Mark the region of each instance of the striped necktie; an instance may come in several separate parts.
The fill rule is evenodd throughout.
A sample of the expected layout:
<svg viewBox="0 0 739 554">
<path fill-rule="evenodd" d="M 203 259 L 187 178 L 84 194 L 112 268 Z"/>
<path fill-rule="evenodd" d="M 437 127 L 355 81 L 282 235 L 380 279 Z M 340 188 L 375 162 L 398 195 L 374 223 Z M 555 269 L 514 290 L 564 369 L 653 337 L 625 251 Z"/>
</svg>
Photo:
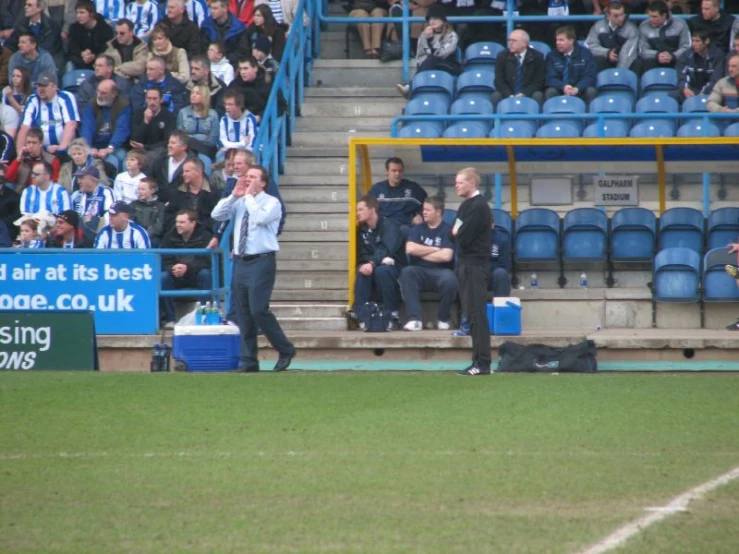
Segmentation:
<svg viewBox="0 0 739 554">
<path fill-rule="evenodd" d="M 241 222 L 240 230 L 240 234 L 238 248 L 238 255 L 246 255 L 246 245 L 248 233 L 249 217 L 249 213 L 245 207 Z"/>
<path fill-rule="evenodd" d="M 518 94 L 522 92 L 523 72 L 523 59 L 521 54 L 518 54 L 517 57 L 518 62 L 517 65 L 516 80 L 514 93 Z"/>
</svg>

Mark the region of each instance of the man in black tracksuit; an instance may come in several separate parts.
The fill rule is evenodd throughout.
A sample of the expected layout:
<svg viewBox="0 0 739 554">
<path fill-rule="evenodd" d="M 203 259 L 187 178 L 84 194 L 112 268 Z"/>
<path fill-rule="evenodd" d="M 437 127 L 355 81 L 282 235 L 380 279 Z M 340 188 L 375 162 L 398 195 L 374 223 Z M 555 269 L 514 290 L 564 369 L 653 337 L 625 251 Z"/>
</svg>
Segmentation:
<svg viewBox="0 0 739 554">
<path fill-rule="evenodd" d="M 473 348 L 472 363 L 469 367 L 459 372 L 460 375 L 472 376 L 490 374 L 491 370 L 490 339 L 489 325 L 487 315 L 487 286 L 489 275 L 489 259 L 492 247 L 491 229 L 492 225 L 492 215 L 487 202 L 479 191 L 480 177 L 479 172 L 471 167 L 460 171 L 456 176 L 455 187 L 457 194 L 464 200 L 460 206 L 452 232 L 457 244 L 458 265 L 456 271 L 462 311 L 468 317 Z"/>
</svg>

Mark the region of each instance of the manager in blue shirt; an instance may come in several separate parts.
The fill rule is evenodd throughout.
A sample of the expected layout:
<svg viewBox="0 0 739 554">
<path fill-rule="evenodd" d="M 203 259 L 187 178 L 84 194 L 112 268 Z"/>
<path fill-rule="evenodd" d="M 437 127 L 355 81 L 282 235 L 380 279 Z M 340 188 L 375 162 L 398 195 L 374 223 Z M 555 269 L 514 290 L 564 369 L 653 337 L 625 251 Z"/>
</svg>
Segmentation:
<svg viewBox="0 0 739 554">
<path fill-rule="evenodd" d="M 407 236 L 410 225 L 424 223 L 421 215 L 423 204 L 427 196 L 426 192 L 419 184 L 404 178 L 404 164 L 401 158 L 392 157 L 385 161 L 387 179 L 373 185 L 368 194 L 378 200 L 380 217 L 392 220 L 399 225 L 404 236 Z"/>
<path fill-rule="evenodd" d="M 258 328 L 262 330 L 272 346 L 280 354 L 274 371 L 286 371 L 296 353 L 294 345 L 287 339 L 276 318 L 269 308 L 269 304 L 276 276 L 276 264 L 275 255 L 279 248 L 277 236 L 283 209 L 278 199 L 263 192 L 269 182 L 269 173 L 263 166 L 253 165 L 248 170 L 245 176 L 237 181 L 230 195 L 220 200 L 213 210 L 212 217 L 214 221 L 225 221 L 231 218 L 234 222 L 234 237 L 232 291 L 232 298 L 241 335 L 241 346 L 239 372 L 259 372 L 257 340 Z"/>
</svg>

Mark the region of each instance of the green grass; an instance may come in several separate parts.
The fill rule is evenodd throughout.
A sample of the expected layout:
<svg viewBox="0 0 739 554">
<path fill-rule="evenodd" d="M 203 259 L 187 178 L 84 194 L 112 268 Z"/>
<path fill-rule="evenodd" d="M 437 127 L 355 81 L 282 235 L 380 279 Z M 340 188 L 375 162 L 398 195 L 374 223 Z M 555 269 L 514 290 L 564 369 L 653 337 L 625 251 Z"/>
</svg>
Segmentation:
<svg viewBox="0 0 739 554">
<path fill-rule="evenodd" d="M 739 376 L 732 374 L 680 375 L 498 375 L 468 380 L 449 373 L 308 373 L 236 375 L 0 373 L 0 553 L 284 553 L 353 552 L 386 553 L 570 553 L 591 544 L 624 523 L 644 514 L 643 507 L 662 505 L 676 495 L 739 465 L 738 403 Z M 739 551 L 739 528 L 735 523 L 739 493 L 736 484 L 717 491 L 685 513 L 654 527 L 625 546 L 624 553 L 698 552 L 705 554 Z"/>
</svg>

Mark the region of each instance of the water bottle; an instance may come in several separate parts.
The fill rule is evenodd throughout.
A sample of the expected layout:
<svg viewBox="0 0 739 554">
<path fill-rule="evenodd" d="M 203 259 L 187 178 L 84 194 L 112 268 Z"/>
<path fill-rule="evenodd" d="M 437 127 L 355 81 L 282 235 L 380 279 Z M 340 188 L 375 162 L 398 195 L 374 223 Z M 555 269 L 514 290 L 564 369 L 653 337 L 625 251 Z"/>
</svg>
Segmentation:
<svg viewBox="0 0 739 554">
<path fill-rule="evenodd" d="M 211 321 L 210 325 L 221 325 L 221 317 L 220 308 L 217 300 L 214 300 L 212 306 Z"/>
<path fill-rule="evenodd" d="M 160 367 L 159 371 L 166 372 L 170 372 L 170 351 L 171 349 L 169 345 L 163 342 L 160 346 Z"/>
<path fill-rule="evenodd" d="M 161 371 L 161 364 L 162 360 L 161 355 L 162 354 L 161 347 L 160 343 L 155 343 L 152 348 L 152 358 L 150 364 L 150 372 L 157 372 Z"/>
<path fill-rule="evenodd" d="M 538 277 L 536 272 L 534 271 L 531 276 L 531 280 L 530 285 L 531 288 L 538 288 Z"/>
<path fill-rule="evenodd" d="M 588 280 L 587 275 L 585 271 L 583 271 L 580 276 L 579 284 L 580 288 L 587 288 L 588 286 Z"/>
<path fill-rule="evenodd" d="M 209 301 L 205 303 L 202 325 L 210 325 L 210 315 L 212 310 L 212 306 L 210 301 Z"/>
<path fill-rule="evenodd" d="M 195 325 L 203 325 L 205 324 L 204 320 L 205 316 L 205 308 L 202 303 L 198 303 L 196 310 L 195 319 Z"/>
</svg>

